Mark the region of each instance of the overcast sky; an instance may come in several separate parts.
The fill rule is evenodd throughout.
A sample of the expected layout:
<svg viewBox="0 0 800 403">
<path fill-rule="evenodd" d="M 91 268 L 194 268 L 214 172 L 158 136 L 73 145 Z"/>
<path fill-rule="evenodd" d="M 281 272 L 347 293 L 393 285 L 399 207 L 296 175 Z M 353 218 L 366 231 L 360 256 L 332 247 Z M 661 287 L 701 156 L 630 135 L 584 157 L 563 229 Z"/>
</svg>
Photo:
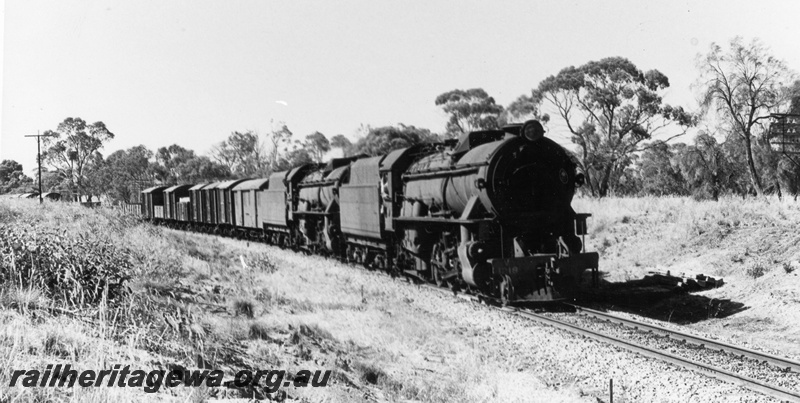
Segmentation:
<svg viewBox="0 0 800 403">
<path fill-rule="evenodd" d="M 4 3 L 1 159 L 16 159 L 29 174 L 35 166 L 36 143 L 22 136 L 55 128 L 65 117 L 80 117 L 89 122 L 102 120 L 116 136 L 102 151 L 106 156 L 116 150 L 142 144 L 152 149 L 176 143 L 203 154 L 233 131 L 269 131 L 272 121 L 284 121 L 298 139 L 314 131 L 353 137 L 361 123 L 376 126 L 403 123 L 443 132 L 447 117 L 434 104 L 435 96 L 448 90 L 482 87 L 504 106 L 562 68 L 612 56 L 625 56 L 643 70 L 658 69 L 669 77 L 671 85 L 665 100 L 692 109 L 697 105 L 690 86 L 696 80 L 695 57 L 713 42 L 725 42 L 737 35 L 760 38 L 793 69 L 800 70 L 800 1 L 374 1 L 192 1 L 8 0 Z M 551 125 L 549 135 L 564 138 L 558 127 Z"/>
</svg>

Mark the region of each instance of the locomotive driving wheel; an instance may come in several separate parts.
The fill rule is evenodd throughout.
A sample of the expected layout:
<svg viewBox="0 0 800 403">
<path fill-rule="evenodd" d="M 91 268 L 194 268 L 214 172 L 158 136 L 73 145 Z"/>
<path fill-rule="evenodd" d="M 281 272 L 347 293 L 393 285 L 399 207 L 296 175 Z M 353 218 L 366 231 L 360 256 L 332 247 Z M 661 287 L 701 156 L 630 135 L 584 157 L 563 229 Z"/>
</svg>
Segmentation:
<svg viewBox="0 0 800 403">
<path fill-rule="evenodd" d="M 431 256 L 431 263 L 430 268 L 432 277 L 436 285 L 440 287 L 446 286 L 447 282 L 445 275 L 450 271 L 448 262 L 449 260 L 446 254 L 446 249 L 444 243 L 441 241 L 433 245 Z"/>
<path fill-rule="evenodd" d="M 508 275 L 503 275 L 500 282 L 499 287 L 500 298 L 502 306 L 506 306 L 510 304 L 514 296 L 514 288 L 511 279 Z"/>
</svg>

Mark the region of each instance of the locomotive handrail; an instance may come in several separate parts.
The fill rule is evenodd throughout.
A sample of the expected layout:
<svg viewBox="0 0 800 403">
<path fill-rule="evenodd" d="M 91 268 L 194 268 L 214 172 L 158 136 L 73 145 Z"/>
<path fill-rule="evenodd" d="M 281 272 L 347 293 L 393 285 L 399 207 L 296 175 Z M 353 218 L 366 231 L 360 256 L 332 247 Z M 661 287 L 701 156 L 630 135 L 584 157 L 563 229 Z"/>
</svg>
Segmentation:
<svg viewBox="0 0 800 403">
<path fill-rule="evenodd" d="M 461 164 L 457 164 L 453 166 L 446 166 L 429 169 L 409 172 L 409 174 L 429 172 L 438 171 L 443 171 L 457 169 L 467 167 L 478 167 L 482 166 L 489 165 L 489 161 L 485 161 L 481 162 L 474 162 Z"/>
<path fill-rule="evenodd" d="M 464 166 L 457 168 L 444 168 L 415 172 L 402 175 L 402 179 L 405 181 L 413 179 L 432 178 L 442 176 L 450 176 L 477 172 L 482 166 L 486 166 L 488 164 L 483 163 L 479 164 L 472 164 L 468 166 Z"/>
</svg>

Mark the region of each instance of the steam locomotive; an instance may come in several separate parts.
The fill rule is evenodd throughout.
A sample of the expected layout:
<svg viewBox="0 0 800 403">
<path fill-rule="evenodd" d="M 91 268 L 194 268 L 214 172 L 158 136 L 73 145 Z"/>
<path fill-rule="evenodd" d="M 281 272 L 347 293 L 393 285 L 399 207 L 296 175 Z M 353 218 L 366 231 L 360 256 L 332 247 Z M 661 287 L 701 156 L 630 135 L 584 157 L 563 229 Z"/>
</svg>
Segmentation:
<svg viewBox="0 0 800 403">
<path fill-rule="evenodd" d="M 590 269 L 596 282 L 599 257 L 596 252 L 585 252 L 581 237 L 587 233 L 586 218 L 591 215 L 575 213 L 570 204 L 576 189 L 584 180 L 569 152 L 545 136 L 542 125 L 534 120 L 493 130 L 471 132 L 454 141 L 421 144 L 373 157 L 363 156 L 333 159 L 326 164 L 307 164 L 263 178 L 167 187 L 159 186 L 143 190 L 142 213 L 146 219 L 173 227 L 264 241 L 271 244 L 334 257 L 345 261 L 499 299 L 504 304 L 532 301 L 552 301 L 570 297 Z"/>
</svg>

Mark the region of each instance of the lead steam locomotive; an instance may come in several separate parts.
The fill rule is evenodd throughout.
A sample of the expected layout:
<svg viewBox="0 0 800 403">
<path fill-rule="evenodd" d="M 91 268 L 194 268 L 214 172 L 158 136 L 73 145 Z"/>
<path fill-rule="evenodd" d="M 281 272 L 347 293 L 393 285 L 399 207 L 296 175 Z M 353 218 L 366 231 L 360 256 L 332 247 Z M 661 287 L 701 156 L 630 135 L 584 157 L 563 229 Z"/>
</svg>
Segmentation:
<svg viewBox="0 0 800 403">
<path fill-rule="evenodd" d="M 246 238 L 323 255 L 459 289 L 499 299 L 505 304 L 527 301 L 551 301 L 570 296 L 590 268 L 596 282 L 599 256 L 594 252 L 585 252 L 581 236 L 586 235 L 586 214 L 577 214 L 571 207 L 572 196 L 585 179 L 568 152 L 547 137 L 539 121 L 507 125 L 503 129 L 467 133 L 457 141 L 411 146 L 382 156 L 339 158 L 324 164 L 309 164 L 273 174 L 268 178 L 228 181 L 193 185 L 159 186 L 143 190 L 142 213 L 146 219 L 173 227 Z"/>
</svg>

